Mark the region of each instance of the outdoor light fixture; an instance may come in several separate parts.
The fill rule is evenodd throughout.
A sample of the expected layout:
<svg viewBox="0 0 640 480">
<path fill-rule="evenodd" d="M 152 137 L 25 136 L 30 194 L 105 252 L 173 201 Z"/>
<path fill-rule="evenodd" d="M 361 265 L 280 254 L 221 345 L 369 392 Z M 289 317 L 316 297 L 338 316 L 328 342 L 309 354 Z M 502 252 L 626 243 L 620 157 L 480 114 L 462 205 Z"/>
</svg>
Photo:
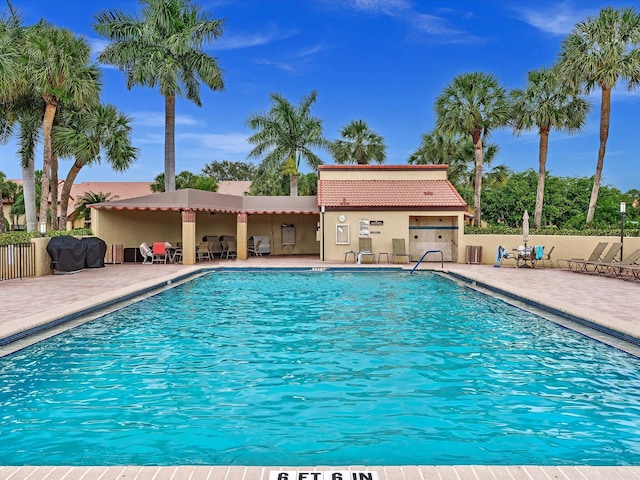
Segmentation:
<svg viewBox="0 0 640 480">
<path fill-rule="evenodd" d="M 44 237 L 46 233 L 46 222 L 41 221 L 40 223 L 39 221 L 39 231 L 42 237 Z"/>
<path fill-rule="evenodd" d="M 626 202 L 620 202 L 621 225 L 621 244 L 622 244 L 620 252 L 621 259 L 624 259 L 623 252 L 624 230 L 624 219 L 626 211 Z"/>
</svg>

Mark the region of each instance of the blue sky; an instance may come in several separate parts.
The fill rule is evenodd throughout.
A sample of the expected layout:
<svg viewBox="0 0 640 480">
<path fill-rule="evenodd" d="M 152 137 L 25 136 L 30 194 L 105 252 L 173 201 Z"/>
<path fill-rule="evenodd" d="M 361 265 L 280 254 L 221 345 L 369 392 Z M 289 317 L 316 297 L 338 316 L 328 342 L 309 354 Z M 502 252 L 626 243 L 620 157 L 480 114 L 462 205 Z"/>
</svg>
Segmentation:
<svg viewBox="0 0 640 480">
<path fill-rule="evenodd" d="M 215 160 L 246 161 L 251 147 L 246 141 L 253 131 L 246 126 L 248 115 L 270 109 L 269 93 L 278 92 L 295 104 L 314 89 L 319 93 L 313 113 L 323 120 L 325 137 L 339 139 L 339 130 L 351 121 L 360 118 L 385 139 L 388 164 L 404 164 L 419 144 L 422 134 L 434 129 L 434 100 L 457 74 L 479 71 L 495 75 L 506 89 L 523 88 L 528 71 L 555 63 L 563 39 L 577 21 L 593 16 L 604 6 L 624 7 L 631 4 L 615 1 L 604 3 L 590 0 L 521 2 L 496 0 L 214 0 L 198 0 L 198 4 L 215 18 L 226 18 L 224 37 L 207 49 L 224 70 L 225 92 L 202 91 L 202 108 L 182 99 L 177 99 L 176 170 L 199 173 L 204 165 Z M 84 169 L 76 181 L 150 181 L 163 170 L 164 102 L 157 90 L 139 87 L 127 91 L 123 72 L 103 66 L 103 103 L 112 103 L 133 119 L 133 142 L 141 151 L 135 166 L 121 175 L 102 165 Z M 612 94 L 612 119 L 602 182 L 626 190 L 640 187 L 639 150 L 640 90 L 629 92 L 625 85 L 619 85 Z M 93 31 L 96 13 L 117 8 L 131 13 L 139 11 L 140 4 L 133 0 L 90 1 L 80 0 L 12 0 L 23 16 L 25 24 L 32 24 L 42 18 L 85 37 L 97 53 L 105 42 Z M 593 176 L 597 159 L 600 97 L 598 92 L 588 97 L 593 107 L 583 132 L 577 135 L 551 133 L 547 170 L 557 176 Z M 495 131 L 490 140 L 501 148 L 494 164 L 504 164 L 516 171 L 537 167 L 538 145 L 537 131 L 515 137 L 509 129 Z M 14 143 L 0 147 L 0 169 L 10 178 L 21 178 Z M 62 161 L 59 176 L 65 177 L 71 162 Z M 328 154 L 320 153 L 325 163 L 334 163 Z M 41 168 L 42 154 L 39 150 L 36 166 Z"/>
</svg>

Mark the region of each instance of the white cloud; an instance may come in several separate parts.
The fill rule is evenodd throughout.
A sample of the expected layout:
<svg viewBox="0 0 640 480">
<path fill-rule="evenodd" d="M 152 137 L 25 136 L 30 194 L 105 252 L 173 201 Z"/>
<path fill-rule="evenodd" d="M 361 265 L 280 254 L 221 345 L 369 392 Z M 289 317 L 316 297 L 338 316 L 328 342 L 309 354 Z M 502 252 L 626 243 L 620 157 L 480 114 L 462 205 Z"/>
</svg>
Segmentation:
<svg viewBox="0 0 640 480">
<path fill-rule="evenodd" d="M 237 35 L 225 33 L 221 38 L 210 45 L 209 49 L 216 50 L 227 50 L 249 48 L 268 44 L 287 39 L 293 36 L 297 35 L 298 31 L 292 31 L 280 32 L 277 28 L 272 26 L 267 32 L 241 34 Z"/>
<path fill-rule="evenodd" d="M 382 13 L 390 16 L 394 16 L 401 13 L 412 9 L 412 6 L 410 2 L 406 0 L 355 0 L 350 3 L 352 8 L 362 11 L 365 11 L 375 13 Z"/>
<path fill-rule="evenodd" d="M 201 147 L 206 157 L 211 158 L 217 156 L 242 154 L 246 156 L 253 147 L 246 141 L 250 133 L 232 132 L 223 134 L 200 134 L 188 133 L 178 135 L 178 140 L 189 144 L 192 150 Z"/>
<path fill-rule="evenodd" d="M 518 8 L 517 13 L 524 22 L 542 31 L 553 35 L 562 36 L 569 33 L 578 21 L 584 20 L 589 16 L 593 15 L 594 11 L 577 8 L 574 8 L 567 2 L 549 4 L 547 8 L 537 5 L 535 9 Z"/>
<path fill-rule="evenodd" d="M 164 111 L 136 111 L 128 113 L 129 116 L 133 118 L 133 123 L 135 127 L 164 127 L 165 123 L 165 116 Z M 191 126 L 198 125 L 202 122 L 191 116 L 187 115 L 181 115 L 177 114 L 175 120 L 176 126 Z"/>
<path fill-rule="evenodd" d="M 274 61 L 266 59 L 259 59 L 255 60 L 256 64 L 276 67 L 276 68 L 286 72 L 295 72 L 296 70 L 295 66 L 289 63 L 283 62 Z"/>
</svg>

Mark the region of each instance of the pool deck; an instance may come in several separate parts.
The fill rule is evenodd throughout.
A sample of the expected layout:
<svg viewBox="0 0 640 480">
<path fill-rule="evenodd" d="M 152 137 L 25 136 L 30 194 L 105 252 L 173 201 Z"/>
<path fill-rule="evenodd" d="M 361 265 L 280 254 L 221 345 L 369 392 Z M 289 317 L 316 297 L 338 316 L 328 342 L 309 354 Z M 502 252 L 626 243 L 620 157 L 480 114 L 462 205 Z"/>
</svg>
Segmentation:
<svg viewBox="0 0 640 480">
<path fill-rule="evenodd" d="M 220 260 L 199 263 L 194 266 L 172 265 L 142 265 L 138 264 L 108 265 L 102 269 L 89 269 L 73 275 L 57 275 L 0 282 L 0 340 L 25 330 L 82 312 L 93 307 L 135 295 L 142 291 L 152 292 L 156 287 L 174 283 L 184 276 L 193 274 L 204 268 L 356 268 L 402 267 L 408 269 L 414 265 L 359 265 L 322 262 L 316 257 L 253 257 L 246 261 Z M 283 480 L 338 480 L 341 476 L 333 476 L 328 472 L 358 472 L 357 480 L 369 478 L 359 472 L 372 473 L 373 480 L 554 480 L 640 480 L 640 467 L 546 466 L 403 466 L 286 467 L 199 467 L 191 466 L 169 467 L 90 467 L 0 466 L 0 479 L 44 479 L 48 480 L 97 479 L 103 480 L 128 479 L 142 479 L 277 480 L 279 471 L 296 472 L 295 475 L 279 476 Z M 490 289 L 527 306 L 541 307 L 594 323 L 606 330 L 621 332 L 626 336 L 640 339 L 640 283 L 554 269 L 518 269 L 510 267 L 494 268 L 482 265 L 444 264 L 444 271 L 473 286 Z M 427 263 L 419 269 L 440 270 L 440 263 Z M 0 355 L 8 353 L 11 345 L 23 345 L 20 341 L 4 347 L 0 346 Z"/>
</svg>

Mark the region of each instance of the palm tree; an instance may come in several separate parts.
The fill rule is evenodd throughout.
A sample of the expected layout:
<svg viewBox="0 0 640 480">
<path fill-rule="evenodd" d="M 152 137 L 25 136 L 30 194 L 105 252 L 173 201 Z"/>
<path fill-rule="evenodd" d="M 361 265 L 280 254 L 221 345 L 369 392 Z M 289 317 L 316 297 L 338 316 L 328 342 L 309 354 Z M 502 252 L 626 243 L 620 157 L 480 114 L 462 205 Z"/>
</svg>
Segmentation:
<svg viewBox="0 0 640 480">
<path fill-rule="evenodd" d="M 614 9 L 610 7 L 604 7 L 596 18 L 589 17 L 585 20 L 577 23 L 570 34 L 563 41 L 559 59 L 559 67 L 564 78 L 573 86 L 583 85 L 587 94 L 598 87 L 601 91 L 600 126 L 599 148 L 595 176 L 586 220 L 587 224 L 593 220 L 600 186 L 610 122 L 611 100 L 611 91 L 619 80 L 626 81 L 630 89 L 640 84 L 640 15 L 632 8 Z"/>
<path fill-rule="evenodd" d="M 408 160 L 409 164 L 423 165 L 426 164 L 448 164 L 447 177 L 455 186 L 462 186 L 467 180 L 469 170 L 469 161 L 473 162 L 473 148 L 472 149 L 470 158 L 465 156 L 466 145 L 470 143 L 472 147 L 471 141 L 458 135 L 454 136 L 446 136 L 434 131 L 423 134 L 420 145 L 416 151 L 411 154 Z M 483 156 L 485 164 L 488 161 L 485 154 Z"/>
<path fill-rule="evenodd" d="M 535 227 L 540 229 L 542 217 L 549 136 L 551 129 L 572 133 L 580 131 L 584 125 L 590 107 L 588 102 L 577 96 L 575 91 L 568 86 L 559 75 L 557 68 L 541 69 L 528 72 L 528 83 L 525 89 L 516 89 L 511 92 L 512 104 L 512 123 L 515 133 L 519 133 L 537 128 L 540 136 L 539 145 L 539 158 L 538 179 L 534 220 Z"/>
<path fill-rule="evenodd" d="M 25 80 L 26 69 L 22 68 L 24 61 L 22 54 L 25 49 L 25 34 L 26 30 L 22 25 L 22 18 L 8 1 L 9 13 L 0 20 L 0 99 L 2 126 L 2 134 L 0 139 L 4 144 L 14 133 L 14 126 L 19 125 L 19 141 L 20 147 L 19 154 L 21 161 L 23 180 L 23 200 L 25 204 L 25 211 L 27 231 L 36 231 L 36 191 L 34 169 L 35 147 L 42 122 L 42 116 L 44 112 L 42 99 L 35 96 L 30 86 L 29 81 Z"/>
<path fill-rule="evenodd" d="M 76 208 L 69 218 L 74 222 L 81 219 L 85 219 L 85 222 L 90 220 L 90 210 L 88 205 L 116 200 L 120 197 L 113 195 L 109 192 L 105 193 L 101 192 L 96 193 L 89 191 L 86 192 L 76 200 L 75 206 Z"/>
<path fill-rule="evenodd" d="M 366 123 L 362 120 L 355 120 L 351 122 L 340 131 L 342 138 L 331 143 L 330 147 L 335 161 L 340 164 L 351 163 L 356 163 L 362 165 L 366 165 L 373 161 L 380 164 L 385 162 L 386 156 L 386 147 L 382 137 L 369 129 Z"/>
<path fill-rule="evenodd" d="M 474 226 L 481 226 L 481 199 L 483 152 L 483 139 L 489 136 L 493 129 L 506 125 L 509 118 L 509 111 L 507 97 L 504 88 L 500 86 L 496 78 L 491 75 L 477 72 L 457 76 L 436 100 L 435 109 L 437 115 L 436 128 L 441 134 L 450 136 L 461 135 L 469 135 L 474 145 L 475 167 L 474 204 Z"/>
<path fill-rule="evenodd" d="M 99 14 L 94 29 L 113 43 L 107 46 L 99 56 L 101 62 L 114 65 L 127 73 L 127 88 L 131 89 L 135 85 L 154 87 L 158 84 L 160 93 L 165 99 L 165 191 L 175 191 L 175 96 L 184 96 L 200 107 L 200 81 L 215 91 L 225 89 L 217 59 L 206 55 L 201 47 L 222 36 L 224 20 L 213 20 L 188 0 L 140 0 L 144 6 L 141 19 L 116 10 Z"/>
<path fill-rule="evenodd" d="M 290 175 L 290 196 L 297 196 L 297 176 L 299 172 L 301 158 L 305 159 L 307 163 L 315 172 L 322 161 L 311 149 L 315 148 L 327 149 L 329 144 L 322 136 L 322 121 L 311 115 L 311 108 L 317 97 L 317 93 L 313 90 L 309 96 L 303 97 L 298 107 L 293 106 L 290 102 L 278 93 L 271 93 L 272 107 L 268 113 L 252 114 L 246 123 L 257 132 L 248 138 L 248 142 L 256 146 L 249 154 L 249 158 L 265 156 L 259 168 L 260 172 L 270 172 L 281 170 L 288 160 L 294 163 L 295 169 L 287 168 Z"/>
<path fill-rule="evenodd" d="M 6 176 L 4 172 L 0 171 L 0 233 L 6 233 L 6 220 L 4 214 L 4 199 L 10 200 L 12 196 L 16 194 L 17 188 L 17 184 L 10 182 L 6 181 Z"/>
<path fill-rule="evenodd" d="M 44 151 L 40 206 L 40 221 L 45 221 L 47 217 L 47 209 L 50 192 L 51 169 L 57 170 L 57 165 L 51 162 L 55 157 L 52 147 L 52 128 L 58 108 L 66 102 L 78 107 L 97 103 L 100 86 L 100 75 L 97 68 L 88 64 L 90 56 L 90 48 L 86 40 L 65 29 L 57 28 L 42 21 L 36 25 L 28 28 L 26 33 L 25 60 L 25 78 L 29 79 L 30 86 L 44 102 L 45 108 L 42 124 Z M 52 205 L 57 204 L 57 198 L 52 198 Z"/>
<path fill-rule="evenodd" d="M 66 110 L 62 112 L 61 119 L 62 125 L 53 128 L 55 150 L 63 157 L 74 157 L 74 162 L 65 179 L 60 199 L 61 208 L 60 215 L 61 221 L 66 223 L 68 203 L 72 186 L 81 168 L 101 162 L 101 150 L 113 170 L 121 172 L 125 171 L 132 166 L 137 157 L 138 149 L 132 146 L 131 139 L 131 119 L 117 110 L 116 106 L 99 104 L 89 108 L 80 110 Z"/>
</svg>

